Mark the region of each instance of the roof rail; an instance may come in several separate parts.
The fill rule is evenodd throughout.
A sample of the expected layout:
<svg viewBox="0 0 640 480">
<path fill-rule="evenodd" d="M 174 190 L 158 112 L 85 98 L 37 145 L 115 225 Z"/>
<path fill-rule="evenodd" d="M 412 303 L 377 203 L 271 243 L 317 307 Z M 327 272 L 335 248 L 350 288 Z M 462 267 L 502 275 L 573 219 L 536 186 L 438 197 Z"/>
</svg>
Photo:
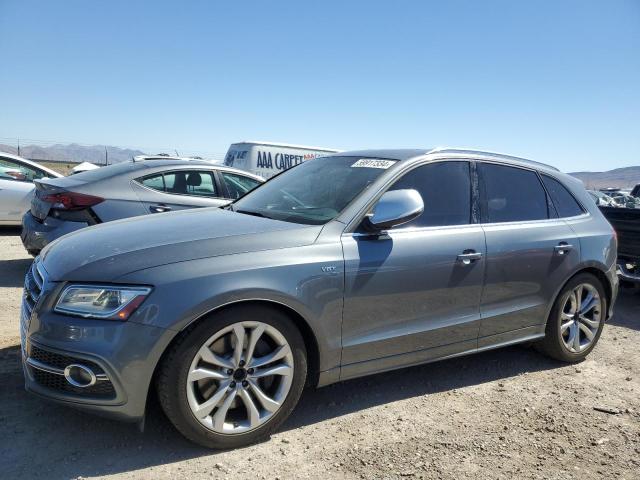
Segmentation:
<svg viewBox="0 0 640 480">
<path fill-rule="evenodd" d="M 560 171 L 558 168 L 551 165 L 536 161 L 530 160 L 525 158 L 494 152 L 490 152 L 478 150 L 443 147 L 437 147 L 427 153 L 450 153 L 485 156 L 489 157 L 514 161 L 544 167 L 556 171 Z"/>
</svg>

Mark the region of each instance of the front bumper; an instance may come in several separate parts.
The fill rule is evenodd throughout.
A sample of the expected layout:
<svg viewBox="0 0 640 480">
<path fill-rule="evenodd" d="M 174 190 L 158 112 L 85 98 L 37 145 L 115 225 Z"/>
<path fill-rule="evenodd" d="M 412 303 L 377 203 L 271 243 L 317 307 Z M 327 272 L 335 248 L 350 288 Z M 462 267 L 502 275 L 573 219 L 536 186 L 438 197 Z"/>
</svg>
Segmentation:
<svg viewBox="0 0 640 480">
<path fill-rule="evenodd" d="M 143 418 L 149 389 L 156 365 L 176 332 L 131 321 L 118 321 L 83 319 L 52 313 L 52 305 L 62 285 L 58 284 L 48 284 L 44 281 L 42 293 L 33 308 L 23 300 L 20 328 L 21 332 L 22 358 L 26 390 L 53 401 L 121 420 L 135 422 Z M 86 366 L 97 375 L 93 386 L 81 388 L 71 385 L 63 374 L 65 367 L 72 364 Z"/>
<path fill-rule="evenodd" d="M 50 217 L 46 217 L 42 222 L 37 219 L 28 210 L 22 218 L 22 227 L 21 239 L 24 246 L 27 251 L 35 253 L 40 251 L 49 243 L 64 235 L 89 226 L 89 223 L 85 222 L 66 221 Z"/>
</svg>

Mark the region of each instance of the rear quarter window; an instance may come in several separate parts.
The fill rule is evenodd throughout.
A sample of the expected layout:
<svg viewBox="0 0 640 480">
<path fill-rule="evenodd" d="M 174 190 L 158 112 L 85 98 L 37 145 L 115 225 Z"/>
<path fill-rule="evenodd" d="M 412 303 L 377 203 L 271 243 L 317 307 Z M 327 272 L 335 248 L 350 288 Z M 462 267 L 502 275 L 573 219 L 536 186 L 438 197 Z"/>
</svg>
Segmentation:
<svg viewBox="0 0 640 480">
<path fill-rule="evenodd" d="M 160 174 L 137 180 L 138 182 L 147 187 L 156 190 L 161 191 L 165 191 L 165 186 L 163 176 L 164 175 Z"/>
<path fill-rule="evenodd" d="M 585 212 L 565 186 L 557 180 L 549 176 L 543 174 L 542 176 L 543 182 L 555 207 L 559 217 L 563 218 L 575 216 L 583 214 Z"/>
</svg>

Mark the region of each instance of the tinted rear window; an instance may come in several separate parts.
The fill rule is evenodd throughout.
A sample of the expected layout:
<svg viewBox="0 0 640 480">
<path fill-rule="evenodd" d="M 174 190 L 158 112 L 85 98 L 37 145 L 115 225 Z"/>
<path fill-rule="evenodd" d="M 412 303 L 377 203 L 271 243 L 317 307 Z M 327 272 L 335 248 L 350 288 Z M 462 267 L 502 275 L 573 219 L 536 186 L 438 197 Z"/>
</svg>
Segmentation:
<svg viewBox="0 0 640 480">
<path fill-rule="evenodd" d="M 482 198 L 481 207 L 484 223 L 492 223 L 539 220 L 548 218 L 548 205 L 546 193 L 536 173 L 530 170 L 500 165 L 479 163 L 478 168 Z"/>
<path fill-rule="evenodd" d="M 555 179 L 546 175 L 542 175 L 543 182 L 551 198 L 559 217 L 570 217 L 580 215 L 584 213 L 581 207 L 570 192 L 558 181 Z"/>
</svg>

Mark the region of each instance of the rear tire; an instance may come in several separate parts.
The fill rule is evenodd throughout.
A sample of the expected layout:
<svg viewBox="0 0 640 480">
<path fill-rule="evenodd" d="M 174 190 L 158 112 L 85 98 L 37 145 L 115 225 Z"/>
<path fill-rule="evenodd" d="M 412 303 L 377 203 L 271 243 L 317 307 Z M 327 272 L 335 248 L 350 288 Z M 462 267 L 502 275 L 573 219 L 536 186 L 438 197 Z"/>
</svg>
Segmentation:
<svg viewBox="0 0 640 480">
<path fill-rule="evenodd" d="M 537 344 L 538 349 L 550 357 L 563 362 L 574 363 L 582 361 L 593 349 L 597 343 L 603 328 L 607 310 L 607 298 L 602 284 L 598 278 L 588 273 L 581 273 L 570 279 L 559 294 L 554 304 L 547 321 L 545 338 Z"/>
<path fill-rule="evenodd" d="M 267 439 L 288 417 L 298 402 L 306 381 L 307 369 L 307 355 L 303 339 L 298 329 L 288 316 L 274 308 L 250 305 L 229 308 L 202 320 L 182 334 L 167 353 L 160 366 L 157 383 L 159 401 L 168 418 L 183 435 L 192 441 L 208 448 L 221 449 L 237 448 Z M 242 342 L 241 352 L 236 348 Z"/>
</svg>

